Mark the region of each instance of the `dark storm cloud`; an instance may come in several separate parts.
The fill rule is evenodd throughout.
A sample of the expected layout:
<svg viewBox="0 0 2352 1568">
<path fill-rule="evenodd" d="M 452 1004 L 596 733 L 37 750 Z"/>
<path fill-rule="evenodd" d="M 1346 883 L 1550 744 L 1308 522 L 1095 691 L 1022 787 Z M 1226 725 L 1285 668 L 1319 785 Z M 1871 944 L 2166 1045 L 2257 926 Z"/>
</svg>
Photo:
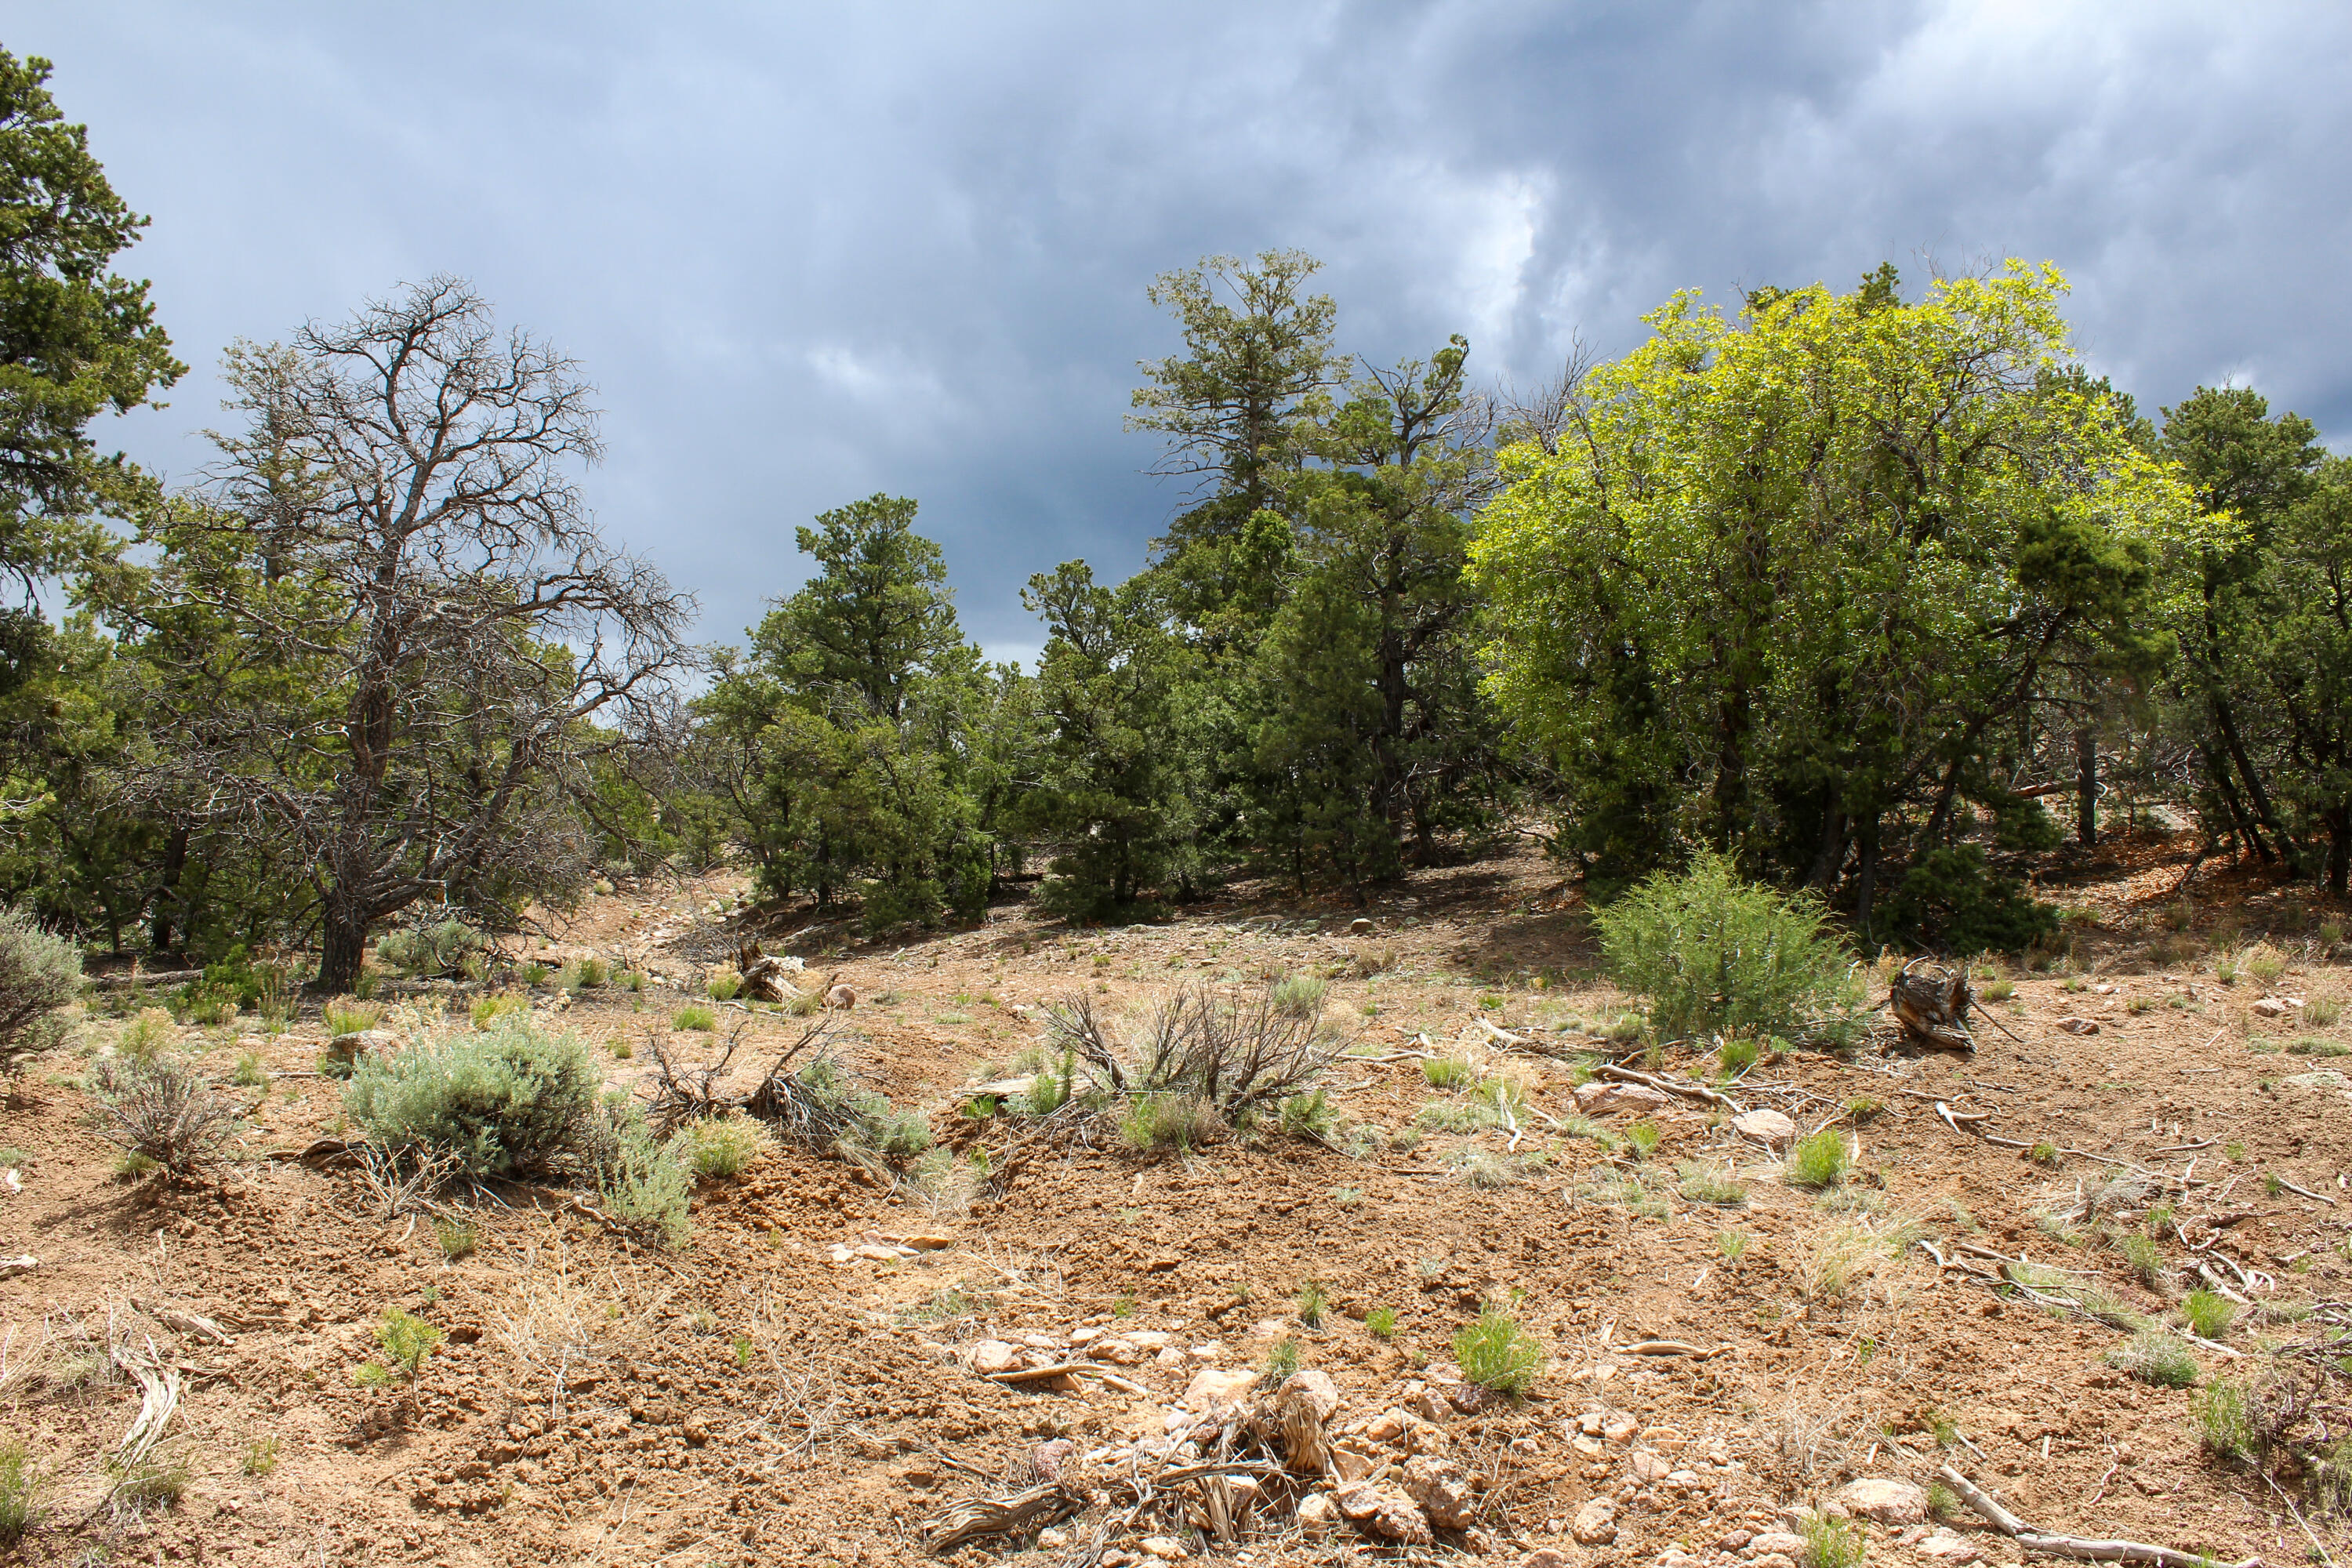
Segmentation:
<svg viewBox="0 0 2352 1568">
<path fill-rule="evenodd" d="M 2332 6 L 1707 5 L 175 5 L 45 1 L 17 7 L 1 45 L 56 59 L 58 96 L 154 228 L 134 257 L 194 374 L 163 413 L 133 416 L 121 437 L 136 457 L 184 477 L 201 461 L 218 352 L 438 269 L 474 277 L 506 314 L 580 356 L 601 389 L 611 457 L 590 484 L 606 525 L 703 595 L 706 635 L 730 637 L 802 575 L 791 529 L 818 510 L 879 489 L 916 496 L 948 550 L 969 626 L 995 648 L 1033 648 L 1037 633 L 1014 596 L 1025 575 L 1076 553 L 1124 573 L 1181 498 L 1141 474 L 1153 448 L 1118 427 L 1138 359 L 1172 347 L 1141 290 L 1153 273 L 1208 253 L 1297 245 L 1325 258 L 1348 344 L 1379 359 L 1424 352 L 1463 330 L 1489 375 L 1537 380 L 1578 335 L 1614 352 L 1673 289 L 1851 279 L 1890 257 L 1913 278 L 2013 254 L 2058 261 L 2076 285 L 2073 316 L 2093 358 L 2153 405 L 2231 377 L 2352 434 L 2347 329 L 2333 284 L 2347 235 L 2347 15 Z"/>
</svg>

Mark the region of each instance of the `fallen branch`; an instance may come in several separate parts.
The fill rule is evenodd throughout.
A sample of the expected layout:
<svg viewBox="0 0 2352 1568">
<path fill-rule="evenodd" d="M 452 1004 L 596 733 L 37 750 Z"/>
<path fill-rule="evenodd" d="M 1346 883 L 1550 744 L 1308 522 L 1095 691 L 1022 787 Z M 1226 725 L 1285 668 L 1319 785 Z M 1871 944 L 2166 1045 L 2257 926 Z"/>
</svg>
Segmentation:
<svg viewBox="0 0 2352 1568">
<path fill-rule="evenodd" d="M 1685 1083 L 1613 1065 L 1602 1065 L 1595 1069 L 1596 1076 L 1638 1084 L 1685 1099 L 1693 1099 L 1719 1105 L 1735 1114 L 1740 1114 L 1745 1108 L 1725 1095 L 1703 1086 Z"/>
<path fill-rule="evenodd" d="M 1643 1342 L 1629 1346 L 1618 1347 L 1620 1353 L 1644 1356 L 1672 1356 L 1689 1355 L 1702 1360 L 1710 1359 L 1724 1353 L 1732 1347 L 1727 1343 L 1708 1349 L 1676 1341 L 1659 1340 Z"/>
<path fill-rule="evenodd" d="M 1025 1533 L 1076 1511 L 1083 1500 L 1073 1496 L 1055 1482 L 1005 1496 L 969 1500 L 926 1522 L 920 1529 L 926 1544 L 933 1553 L 941 1553 L 971 1540 L 985 1536 Z"/>
<path fill-rule="evenodd" d="M 2305 1188 L 2284 1179 L 2273 1175 L 2273 1179 L 2281 1188 L 2323 1203 L 2330 1206 L 2336 1206 L 2337 1201 L 2335 1197 Z"/>
<path fill-rule="evenodd" d="M 2093 1539 L 2043 1531 L 2022 1521 L 1949 1465 L 1939 1466 L 1939 1475 L 1974 1510 L 2026 1550 L 2090 1561 L 2150 1563 L 2158 1568 L 2210 1568 L 2215 1560 L 2203 1554 L 2129 1541 Z M 2257 1555 L 2233 1568 L 2263 1568 L 2262 1559 Z"/>
</svg>

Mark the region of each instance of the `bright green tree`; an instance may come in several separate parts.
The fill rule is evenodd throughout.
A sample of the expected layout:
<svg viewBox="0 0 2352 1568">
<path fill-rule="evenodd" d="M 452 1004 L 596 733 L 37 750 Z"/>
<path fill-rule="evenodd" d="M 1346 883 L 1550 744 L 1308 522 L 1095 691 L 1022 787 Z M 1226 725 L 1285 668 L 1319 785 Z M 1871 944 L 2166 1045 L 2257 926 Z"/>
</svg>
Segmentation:
<svg viewBox="0 0 2352 1568">
<path fill-rule="evenodd" d="M 1822 889 L 1848 885 L 1865 927 L 1892 837 L 1918 858 L 1956 837 L 1966 801 L 2006 805 L 2008 733 L 2043 697 L 2070 651 L 2095 642 L 2160 658 L 2142 630 L 2187 591 L 2184 565 L 2209 537 L 2188 489 L 2134 440 L 2124 410 L 2072 378 L 2057 272 L 2013 262 L 1991 276 L 1939 281 L 1906 304 L 1886 268 L 1845 296 L 1822 287 L 1760 293 L 1735 318 L 1683 295 L 1649 317 L 1650 340 L 1588 377 L 1566 403 L 1560 438 L 1506 452 L 1507 489 L 1486 512 L 1472 553 L 1477 578 L 1493 595 L 1491 688 L 1512 718 L 1556 759 L 1566 794 L 1566 843 L 1604 879 L 1625 879 L 1704 846 Z"/>
</svg>

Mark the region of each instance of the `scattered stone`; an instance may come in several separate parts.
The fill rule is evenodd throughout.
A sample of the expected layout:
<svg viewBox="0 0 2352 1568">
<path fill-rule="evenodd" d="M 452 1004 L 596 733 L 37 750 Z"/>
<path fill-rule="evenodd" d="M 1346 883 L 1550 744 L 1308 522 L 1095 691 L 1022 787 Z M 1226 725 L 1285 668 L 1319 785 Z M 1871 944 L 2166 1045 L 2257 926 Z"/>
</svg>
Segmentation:
<svg viewBox="0 0 2352 1568">
<path fill-rule="evenodd" d="M 1669 1097 L 1661 1091 L 1643 1085 L 1595 1081 L 1576 1087 L 1571 1094 L 1580 1111 L 1588 1115 L 1603 1115 L 1628 1110 L 1645 1114 L 1662 1110 L 1667 1105 Z"/>
<path fill-rule="evenodd" d="M 1754 1532 L 1743 1527 L 1737 1527 L 1727 1532 L 1718 1542 L 1718 1549 L 1727 1552 L 1738 1552 L 1747 1548 L 1754 1538 Z"/>
<path fill-rule="evenodd" d="M 1580 1507 L 1571 1521 L 1570 1533 L 1578 1543 L 1587 1545 L 1604 1545 L 1614 1542 L 1618 1532 L 1614 1500 L 1605 1496 L 1592 1498 Z"/>
<path fill-rule="evenodd" d="M 1397 1489 L 1368 1480 L 1347 1485 L 1332 1495 L 1339 1512 L 1373 1534 L 1388 1540 L 1411 1544 L 1428 1544 L 1433 1540 L 1427 1519 L 1410 1497 Z"/>
<path fill-rule="evenodd" d="M 915 1234 L 904 1237 L 904 1245 L 919 1252 L 942 1250 L 953 1247 L 956 1244 L 955 1237 L 936 1234 Z"/>
<path fill-rule="evenodd" d="M 1370 934 L 1376 929 L 1373 921 L 1370 918 L 1359 917 L 1350 921 L 1349 931 L 1352 935 L 1363 935 Z"/>
<path fill-rule="evenodd" d="M 1204 1412 L 1231 1407 L 1243 1402 L 1257 1381 L 1257 1373 L 1247 1369 L 1226 1370 L 1205 1368 L 1193 1377 L 1187 1386 L 1181 1403 L 1188 1409 Z"/>
<path fill-rule="evenodd" d="M 1286 1406 L 1295 1403 L 1303 1403 L 1318 1424 L 1328 1423 L 1341 1403 L 1341 1396 L 1336 1384 L 1327 1373 L 1318 1369 L 1306 1369 L 1294 1373 L 1282 1384 L 1277 1393 L 1277 1401 Z"/>
<path fill-rule="evenodd" d="M 2319 1069 L 2310 1072 L 2288 1076 L 2280 1081 L 2292 1087 L 2318 1089 L 2339 1089 L 2347 1086 L 2347 1081 L 2344 1075 L 2330 1069 Z"/>
<path fill-rule="evenodd" d="M 1065 1549 L 1070 1544 L 1070 1534 L 1058 1527 L 1049 1527 L 1038 1532 L 1037 1544 L 1042 1551 L 1057 1552 Z"/>
<path fill-rule="evenodd" d="M 1408 1455 L 1449 1453 L 1451 1446 L 1444 1430 L 1433 1423 L 1406 1412 L 1399 1412 L 1402 1421 L 1398 1446 Z"/>
<path fill-rule="evenodd" d="M 1387 1467 L 1387 1456 L 1367 1448 L 1359 1440 L 1344 1441 L 1330 1449 L 1333 1468 L 1341 1482 L 1363 1480 Z"/>
<path fill-rule="evenodd" d="M 2090 1019 L 2079 1016 L 2072 1016 L 2060 1021 L 2057 1026 L 2061 1031 L 2078 1036 L 2092 1036 L 2099 1033 L 2099 1024 Z"/>
<path fill-rule="evenodd" d="M 1862 1478 L 1845 1484 L 1833 1494 L 1835 1501 L 1843 1504 L 1850 1514 L 1889 1526 L 1906 1526 L 1923 1522 L 1927 1516 L 1927 1498 L 1924 1489 L 1908 1481 L 1885 1478 Z"/>
<path fill-rule="evenodd" d="M 1958 1565 L 1976 1563 L 1984 1561 L 1986 1553 L 1979 1544 L 1962 1536 L 1939 1529 L 1929 1533 L 1914 1547 L 1920 1556 L 1931 1562 Z"/>
<path fill-rule="evenodd" d="M 1786 1531 L 1769 1531 L 1756 1533 L 1748 1542 L 1748 1551 L 1758 1554 L 1780 1554 L 1792 1561 L 1804 1553 L 1807 1543 L 1804 1537 Z"/>
<path fill-rule="evenodd" d="M 1172 1338 L 1169 1333 L 1160 1331 L 1136 1331 L 1127 1333 L 1124 1337 L 1144 1351 L 1155 1352 L 1168 1348 Z"/>
<path fill-rule="evenodd" d="M 1529 1553 L 1521 1560 L 1518 1568 L 1571 1568 L 1571 1562 L 1568 1555 L 1553 1548 L 1542 1548 Z"/>
<path fill-rule="evenodd" d="M 1748 1568 L 1796 1568 L 1796 1560 L 1787 1554 L 1780 1552 L 1766 1552 L 1754 1555 L 1747 1559 Z"/>
<path fill-rule="evenodd" d="M 1224 1353 L 1224 1348 L 1220 1341 L 1212 1340 L 1190 1347 L 1184 1353 L 1189 1360 L 1202 1363 L 1212 1363 L 1221 1359 Z"/>
<path fill-rule="evenodd" d="M 1032 1452 L 1032 1466 L 1037 1475 L 1045 1482 L 1059 1482 L 1064 1464 L 1076 1452 L 1077 1446 L 1072 1439 L 1057 1438 L 1038 1445 Z"/>
<path fill-rule="evenodd" d="M 1362 1436 L 1376 1444 L 1386 1445 L 1394 1443 L 1403 1434 L 1406 1413 L 1401 1410 L 1392 1409 L 1370 1419 L 1362 1429 Z"/>
<path fill-rule="evenodd" d="M 1088 1350 L 1091 1359 L 1123 1366 L 1136 1365 L 1145 1359 L 1145 1352 L 1127 1338 L 1113 1337 L 1096 1340 Z"/>
<path fill-rule="evenodd" d="M 2250 1010 L 2259 1016 L 2274 1019 L 2285 1016 L 2290 1009 L 2286 1002 L 2275 996 L 2265 996 L 2252 1003 Z"/>
<path fill-rule="evenodd" d="M 973 1372 L 984 1377 L 1018 1369 L 1022 1359 L 1020 1350 L 1012 1344 L 998 1340 L 984 1340 L 972 1346 L 970 1352 L 970 1363 Z"/>
<path fill-rule="evenodd" d="M 1302 1500 L 1295 1512 L 1295 1520 L 1302 1533 L 1309 1540 L 1321 1540 L 1328 1537 L 1340 1524 L 1340 1514 L 1330 1495 L 1318 1493 Z"/>
<path fill-rule="evenodd" d="M 1610 1417 L 1601 1427 L 1601 1435 L 1612 1444 L 1622 1445 L 1631 1441 L 1640 1427 L 1638 1422 L 1629 1415 L 1622 1414 Z"/>
<path fill-rule="evenodd" d="M 1665 1478 L 1672 1468 L 1671 1462 L 1654 1451 L 1645 1448 L 1633 1450 L 1628 1459 L 1629 1471 L 1637 1481 L 1653 1482 Z"/>
<path fill-rule="evenodd" d="M 1182 1542 L 1169 1536 L 1148 1536 L 1138 1542 L 1138 1548 L 1147 1555 L 1161 1561 L 1179 1561 L 1190 1556 L 1189 1550 Z"/>
<path fill-rule="evenodd" d="M 1444 1395 L 1435 1389 L 1424 1388 L 1407 1402 L 1406 1410 L 1433 1423 L 1444 1422 L 1454 1414 L 1453 1405 Z"/>
<path fill-rule="evenodd" d="M 1402 1484 L 1404 1490 L 1420 1507 L 1432 1523 L 1442 1528 L 1461 1529 L 1473 1522 L 1475 1506 L 1469 1480 L 1460 1465 L 1451 1460 L 1418 1454 L 1405 1464 Z"/>
<path fill-rule="evenodd" d="M 1756 1141 L 1775 1151 L 1787 1147 L 1794 1139 L 1797 1130 L 1791 1119 L 1780 1111 L 1769 1108 L 1759 1108 L 1741 1113 L 1732 1119 L 1731 1127 L 1740 1135 Z"/>
</svg>

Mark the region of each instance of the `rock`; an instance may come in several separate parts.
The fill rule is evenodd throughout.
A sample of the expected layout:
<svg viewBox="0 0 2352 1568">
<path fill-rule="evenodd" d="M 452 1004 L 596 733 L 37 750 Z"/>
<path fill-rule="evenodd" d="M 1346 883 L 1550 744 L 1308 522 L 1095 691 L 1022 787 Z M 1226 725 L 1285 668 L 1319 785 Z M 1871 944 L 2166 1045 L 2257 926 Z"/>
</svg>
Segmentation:
<svg viewBox="0 0 2352 1568">
<path fill-rule="evenodd" d="M 1072 1331 L 1068 1338 L 1070 1344 L 1075 1347 L 1084 1346 L 1107 1334 L 1109 1331 L 1100 1326 L 1091 1325 L 1079 1327 Z"/>
<path fill-rule="evenodd" d="M 1736 1527 L 1726 1533 L 1717 1542 L 1719 1550 L 1728 1552 L 1738 1552 L 1748 1547 L 1754 1538 L 1754 1532 L 1743 1527 Z"/>
<path fill-rule="evenodd" d="M 1453 1405 L 1445 1396 L 1435 1389 L 1425 1388 L 1407 1401 L 1406 1408 L 1409 1412 L 1433 1423 L 1444 1422 L 1454 1414 Z"/>
<path fill-rule="evenodd" d="M 1580 1457 L 1590 1458 L 1602 1455 L 1606 1450 L 1606 1444 L 1599 1437 L 1579 1433 L 1570 1441 L 1570 1448 Z"/>
<path fill-rule="evenodd" d="M 1778 1553 L 1793 1561 L 1804 1553 L 1807 1543 L 1804 1537 L 1784 1531 L 1767 1531 L 1755 1534 L 1748 1543 L 1748 1551 L 1758 1554 Z"/>
<path fill-rule="evenodd" d="M 1123 1366 L 1136 1365 L 1145 1359 L 1145 1351 L 1126 1338 L 1114 1337 L 1096 1340 L 1087 1352 L 1092 1359 Z"/>
<path fill-rule="evenodd" d="M 1429 1544 L 1433 1540 L 1428 1521 L 1410 1497 L 1397 1489 L 1370 1481 L 1361 1481 L 1342 1488 L 1332 1496 L 1339 1511 L 1370 1532 L 1387 1540 L 1412 1544 Z"/>
<path fill-rule="evenodd" d="M 1171 1336 L 1168 1332 L 1158 1331 L 1134 1331 L 1122 1336 L 1148 1352 L 1158 1352 L 1170 1345 Z"/>
<path fill-rule="evenodd" d="M 1224 1352 L 1224 1348 L 1220 1341 L 1212 1340 L 1188 1348 L 1184 1352 L 1187 1359 L 1201 1363 L 1213 1363 L 1221 1359 Z"/>
<path fill-rule="evenodd" d="M 1069 1532 L 1057 1527 L 1049 1527 L 1038 1532 L 1037 1546 L 1043 1551 L 1058 1552 L 1066 1548 L 1070 1542 Z"/>
<path fill-rule="evenodd" d="M 1150 1536 L 1141 1539 L 1137 1544 L 1139 1550 L 1148 1556 L 1162 1561 L 1178 1561 L 1189 1556 L 1189 1550 L 1182 1542 L 1169 1536 Z"/>
<path fill-rule="evenodd" d="M 1375 930 L 1375 924 L 1370 918 L 1359 917 L 1351 921 L 1349 928 L 1350 934 L 1360 936 L 1370 934 Z"/>
<path fill-rule="evenodd" d="M 1186 1408 L 1203 1413 L 1234 1406 L 1244 1400 L 1257 1381 L 1257 1373 L 1247 1369 L 1225 1370 L 1204 1368 L 1188 1383 L 1181 1403 Z"/>
<path fill-rule="evenodd" d="M 2281 1080 L 2284 1084 L 2299 1088 L 2320 1089 L 2340 1089 L 2347 1086 L 2347 1081 L 2344 1075 L 2330 1069 L 2319 1069 L 2315 1071 L 2289 1076 Z"/>
<path fill-rule="evenodd" d="M 1341 1396 L 1335 1384 L 1328 1374 L 1318 1369 L 1305 1369 L 1294 1373 L 1282 1384 L 1277 1393 L 1277 1401 L 1286 1406 L 1295 1403 L 1303 1403 L 1318 1424 L 1328 1423 L 1341 1403 Z"/>
<path fill-rule="evenodd" d="M 2077 1016 L 2062 1019 L 2057 1026 L 2060 1030 L 2077 1036 L 2092 1036 L 2099 1033 L 2099 1025 L 2091 1019 Z"/>
<path fill-rule="evenodd" d="M 1554 1548 L 1542 1548 L 1529 1553 L 1519 1562 L 1518 1568 L 1571 1568 L 1571 1561 L 1568 1555 Z"/>
<path fill-rule="evenodd" d="M 1387 1456 L 1361 1446 L 1360 1438 L 1354 1444 L 1343 1443 L 1333 1447 L 1330 1451 L 1334 1469 L 1342 1482 L 1350 1482 L 1364 1479 L 1387 1468 Z"/>
<path fill-rule="evenodd" d="M 28 1273 L 38 1268 L 38 1259 L 35 1255 L 26 1254 L 0 1258 L 0 1279 L 9 1278 L 18 1274 Z"/>
<path fill-rule="evenodd" d="M 1588 1115 L 1603 1115 L 1628 1110 L 1644 1114 L 1662 1110 L 1668 1102 L 1668 1095 L 1643 1085 L 1596 1081 L 1576 1087 L 1572 1094 L 1580 1110 Z"/>
<path fill-rule="evenodd" d="M 1398 1409 L 1392 1409 L 1372 1418 L 1362 1427 L 1362 1436 L 1375 1444 L 1387 1445 L 1394 1443 L 1403 1433 L 1408 1413 Z"/>
<path fill-rule="evenodd" d="M 950 1248 L 956 1245 L 956 1238 L 948 1236 L 934 1234 L 915 1234 L 904 1237 L 904 1244 L 919 1252 L 940 1250 Z"/>
<path fill-rule="evenodd" d="M 1775 1151 L 1787 1147 L 1794 1139 L 1797 1130 L 1791 1119 L 1779 1110 L 1768 1108 L 1760 1108 L 1741 1113 L 1732 1119 L 1731 1126 L 1737 1133 L 1759 1142 Z"/>
<path fill-rule="evenodd" d="M 1188 1358 L 1183 1352 L 1172 1346 L 1161 1348 L 1153 1358 L 1155 1364 L 1165 1367 L 1172 1367 L 1187 1364 Z"/>
<path fill-rule="evenodd" d="M 1796 1560 L 1783 1552 L 1767 1552 L 1749 1556 L 1746 1561 L 1748 1568 L 1796 1568 Z"/>
<path fill-rule="evenodd" d="M 969 1353 L 970 1363 L 974 1373 L 987 1376 L 1014 1370 L 1019 1366 L 1022 1359 L 1019 1348 L 1003 1341 L 984 1340 L 972 1346 Z"/>
<path fill-rule="evenodd" d="M 2289 1004 L 2283 999 L 2273 996 L 2265 996 L 2252 1003 L 2250 1011 L 2260 1016 L 2273 1019 L 2284 1016 L 2290 1010 Z"/>
<path fill-rule="evenodd" d="M 1579 1508 L 1571 1521 L 1570 1533 L 1578 1543 L 1587 1545 L 1604 1545 L 1614 1542 L 1618 1531 L 1615 1521 L 1616 1510 L 1612 1500 L 1605 1496 L 1591 1498 Z"/>
<path fill-rule="evenodd" d="M 1835 1500 L 1843 1504 L 1851 1516 L 1857 1516 L 1885 1525 L 1900 1527 L 1920 1523 L 1927 1518 L 1927 1498 L 1924 1489 L 1908 1481 L 1885 1478 L 1862 1478 L 1847 1483 L 1833 1494 Z"/>
<path fill-rule="evenodd" d="M 1921 1557 L 1930 1562 L 1958 1565 L 1979 1563 L 1985 1559 L 1985 1550 L 1975 1542 L 1939 1528 L 1929 1533 L 1913 1548 Z"/>
<path fill-rule="evenodd" d="M 1339 1510 L 1328 1494 L 1316 1493 L 1299 1502 L 1295 1513 L 1296 1521 L 1302 1533 L 1309 1540 L 1325 1540 L 1338 1529 L 1341 1520 Z"/>
<path fill-rule="evenodd" d="M 1402 1416 L 1398 1446 L 1407 1454 L 1444 1454 L 1450 1451 L 1450 1442 L 1444 1429 L 1431 1422 L 1409 1413 L 1400 1413 Z"/>
<path fill-rule="evenodd" d="M 1442 1528 L 1461 1529 L 1474 1521 L 1475 1505 L 1469 1481 L 1461 1466 L 1452 1460 L 1422 1455 L 1412 1458 L 1405 1466 L 1402 1484 L 1405 1493 L 1420 1506 L 1431 1523 Z"/>
<path fill-rule="evenodd" d="M 1622 1445 L 1631 1442 L 1640 1427 L 1638 1422 L 1630 1415 L 1619 1414 L 1609 1418 L 1602 1426 L 1601 1435 L 1612 1444 Z"/>
<path fill-rule="evenodd" d="M 1040 1479 L 1047 1482 L 1059 1482 L 1064 1464 L 1076 1452 L 1076 1445 L 1072 1439 L 1057 1438 L 1037 1445 L 1031 1454 L 1032 1468 Z"/>
<path fill-rule="evenodd" d="M 1664 1457 L 1648 1448 L 1636 1448 L 1628 1457 L 1628 1470 L 1638 1482 L 1653 1482 L 1666 1477 L 1672 1468 L 1671 1463 Z"/>
</svg>

